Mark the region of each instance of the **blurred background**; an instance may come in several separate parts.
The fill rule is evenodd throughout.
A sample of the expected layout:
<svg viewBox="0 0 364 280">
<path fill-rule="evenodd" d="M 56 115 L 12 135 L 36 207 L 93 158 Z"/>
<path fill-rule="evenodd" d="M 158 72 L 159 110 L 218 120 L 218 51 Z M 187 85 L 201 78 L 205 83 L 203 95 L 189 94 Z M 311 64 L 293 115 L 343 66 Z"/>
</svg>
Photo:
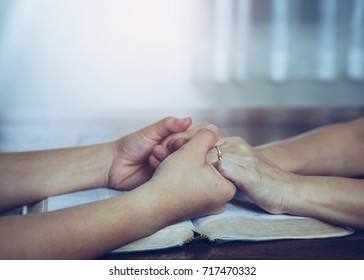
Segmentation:
<svg viewBox="0 0 364 280">
<path fill-rule="evenodd" d="M 356 107 L 364 105 L 364 0 L 358 0 L 113 0 L 1 0 L 0 5 L 0 112 L 21 112 L 116 111 L 126 109 L 165 109 L 181 108 L 196 109 L 219 108 L 274 107 Z"/>
</svg>

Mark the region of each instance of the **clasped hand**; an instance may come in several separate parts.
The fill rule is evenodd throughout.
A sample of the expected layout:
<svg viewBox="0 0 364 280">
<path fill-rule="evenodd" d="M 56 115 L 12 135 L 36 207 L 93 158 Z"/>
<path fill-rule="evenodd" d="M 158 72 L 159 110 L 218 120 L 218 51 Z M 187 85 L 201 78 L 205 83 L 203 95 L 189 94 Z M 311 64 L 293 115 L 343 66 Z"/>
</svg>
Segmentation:
<svg viewBox="0 0 364 280">
<path fill-rule="evenodd" d="M 160 192 L 162 201 L 173 201 L 172 210 L 181 211 L 186 216 L 190 217 L 220 212 L 224 209 L 224 205 L 233 197 L 236 187 L 259 206 L 271 213 L 283 213 L 295 180 L 295 175 L 283 170 L 267 159 L 242 139 L 237 137 L 227 138 L 216 126 L 203 123 L 191 126 L 192 120 L 188 118 L 180 120 L 170 117 L 125 137 L 114 143 L 114 159 L 110 168 L 108 185 L 118 189 L 133 189 L 149 180 L 158 182 L 158 187 L 154 191 Z M 215 145 L 219 145 L 223 155 L 222 159 L 218 161 Z"/>
<path fill-rule="evenodd" d="M 145 185 L 138 188 L 148 191 L 145 199 L 155 201 L 168 207 L 168 211 L 164 211 L 167 220 L 171 222 L 220 212 L 224 209 L 226 203 L 234 196 L 236 188 L 230 181 L 224 178 L 206 158 L 206 154 L 216 143 L 219 137 L 219 129 L 213 125 L 206 125 L 198 131 L 187 129 L 192 123 L 190 118 L 180 120 L 169 117 L 112 143 L 113 158 L 108 173 L 107 185 L 116 189 L 129 190 L 144 184 Z M 184 144 L 169 157 L 166 153 L 162 163 L 158 162 L 157 171 L 155 167 L 156 160 L 153 156 L 155 148 L 162 144 L 169 137 L 182 132 L 190 133 L 193 131 L 187 142 L 177 141 L 179 145 Z"/>
<path fill-rule="evenodd" d="M 222 153 L 222 159 L 218 160 L 217 150 L 213 148 L 208 151 L 206 155 L 207 161 L 211 163 L 222 176 L 230 181 L 250 199 L 262 208 L 270 213 L 277 214 L 285 213 L 286 206 L 290 202 L 290 198 L 293 194 L 298 178 L 295 174 L 285 171 L 263 156 L 243 139 L 239 137 L 225 137 L 223 133 L 219 130 L 217 144 Z M 154 168 L 158 168 L 159 164 L 168 156 L 182 147 L 186 143 L 192 139 L 197 132 L 203 128 L 208 126 L 208 123 L 201 123 L 190 127 L 187 131 L 172 134 L 168 137 L 160 144 L 153 149 L 153 153 L 150 158 L 150 163 Z"/>
</svg>

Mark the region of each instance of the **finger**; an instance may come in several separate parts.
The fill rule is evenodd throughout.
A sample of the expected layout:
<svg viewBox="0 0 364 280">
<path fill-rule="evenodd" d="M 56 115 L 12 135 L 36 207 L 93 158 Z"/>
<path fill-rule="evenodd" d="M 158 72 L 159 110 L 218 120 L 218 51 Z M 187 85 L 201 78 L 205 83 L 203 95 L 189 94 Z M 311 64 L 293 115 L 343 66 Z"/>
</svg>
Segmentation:
<svg viewBox="0 0 364 280">
<path fill-rule="evenodd" d="M 148 159 L 150 165 L 153 169 L 157 169 L 158 167 L 161 163 L 161 161 L 157 159 L 154 155 L 151 155 Z"/>
<path fill-rule="evenodd" d="M 167 144 L 166 145 L 166 146 L 168 150 L 173 152 L 174 150 L 174 146 L 176 145 L 174 145 L 176 140 L 178 139 L 174 138 L 170 140 L 169 140 Z"/>
<path fill-rule="evenodd" d="M 201 161 L 205 161 L 206 155 L 209 150 L 216 144 L 218 137 L 218 128 L 214 125 L 210 125 L 198 131 L 191 139 L 191 140 L 182 147 L 181 147 L 179 151 L 183 153 L 194 153 L 193 156 L 199 156 Z"/>
<path fill-rule="evenodd" d="M 241 138 L 237 137 L 232 137 L 230 138 L 225 138 L 221 140 L 218 141 L 216 145 L 218 146 L 221 151 L 223 159 L 227 159 L 234 162 L 238 164 L 242 162 L 247 162 L 251 161 L 252 158 L 255 158 L 255 154 L 253 148 L 246 142 Z M 217 154 L 217 151 L 215 151 L 211 150 L 210 154 L 211 152 L 210 158 L 214 159 L 214 154 Z"/>
<path fill-rule="evenodd" d="M 234 141 L 230 136 L 229 138 L 227 137 L 220 138 L 220 136 L 218 136 L 218 138 L 217 143 L 216 143 L 214 148 L 210 149 L 211 150 L 207 153 L 206 158 L 210 163 L 213 163 L 219 160 L 218 151 L 216 147 L 217 145 L 222 153 L 222 157 L 225 157 L 223 156 L 231 154 L 235 155 L 234 151 L 230 151 L 235 147 L 234 145 Z"/>
<path fill-rule="evenodd" d="M 158 160 L 162 161 L 167 157 L 169 156 L 170 152 L 164 147 L 160 145 L 157 145 L 153 148 L 152 155 L 154 155 Z"/>
<path fill-rule="evenodd" d="M 221 149 L 221 146 L 220 149 L 222 153 L 221 158 L 220 160 L 218 154 L 218 153 L 215 147 L 211 148 L 213 149 L 210 149 L 206 156 L 206 160 L 211 163 L 214 164 L 220 161 L 227 161 L 238 165 L 245 166 L 249 164 L 249 157 L 243 157 L 233 153 L 229 153 Z"/>
<path fill-rule="evenodd" d="M 206 160 L 211 163 L 217 162 L 218 160 L 217 152 L 215 148 L 213 147 L 214 148 L 210 149 L 206 155 Z"/>
<path fill-rule="evenodd" d="M 187 143 L 188 141 L 186 139 L 182 138 L 176 138 L 178 139 L 173 139 L 168 142 L 167 147 L 170 152 L 173 152 L 177 150 Z"/>
<path fill-rule="evenodd" d="M 165 159 L 171 154 L 168 149 L 167 149 L 161 145 L 156 145 L 153 149 L 152 154 L 149 156 L 148 161 L 149 159 L 149 164 L 155 169 L 159 166 L 161 162 Z"/>
<path fill-rule="evenodd" d="M 172 133 L 185 131 L 192 123 L 192 119 L 189 117 L 181 119 L 179 119 L 172 117 L 167 117 L 141 130 L 141 132 L 149 138 L 155 141 L 160 141 L 171 134 Z"/>
<path fill-rule="evenodd" d="M 182 138 L 186 140 L 188 142 L 200 129 L 205 128 L 210 124 L 206 122 L 202 122 L 194 125 L 192 125 L 185 131 L 174 133 L 173 136 L 169 137 L 168 137 L 162 141 L 162 145 L 167 146 L 168 142 L 172 140 L 170 139 L 177 139 Z M 174 138 L 171 138 L 172 137 Z"/>
<path fill-rule="evenodd" d="M 210 213 L 211 215 L 215 215 L 220 214 L 224 212 L 226 208 L 226 204 L 218 208 Z"/>
<path fill-rule="evenodd" d="M 214 164 L 215 167 L 220 173 L 223 176 L 227 179 L 233 182 L 238 188 L 242 190 L 244 185 L 244 177 L 245 171 L 243 167 L 233 162 L 227 161 L 219 161 Z"/>
</svg>

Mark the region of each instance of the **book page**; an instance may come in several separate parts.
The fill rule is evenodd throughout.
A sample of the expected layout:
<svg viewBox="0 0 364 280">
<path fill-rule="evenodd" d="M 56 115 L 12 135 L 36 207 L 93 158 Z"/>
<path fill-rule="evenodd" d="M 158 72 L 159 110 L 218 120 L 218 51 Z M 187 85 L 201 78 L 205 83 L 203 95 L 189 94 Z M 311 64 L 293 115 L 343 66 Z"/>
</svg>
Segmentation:
<svg viewBox="0 0 364 280">
<path fill-rule="evenodd" d="M 227 203 L 225 211 L 223 213 L 215 215 L 211 215 L 199 218 L 193 220 L 193 222 L 197 228 L 203 226 L 203 225 L 212 221 L 232 217 L 241 217 L 255 219 L 279 220 L 286 219 L 286 220 L 291 219 L 306 219 L 308 218 L 298 216 L 286 215 L 274 215 L 267 212 L 262 209 L 238 193 L 231 202 Z"/>
<path fill-rule="evenodd" d="M 57 210 L 71 207 L 88 203 L 103 200 L 112 198 L 127 193 L 127 191 L 121 191 L 105 188 L 98 188 L 96 189 L 85 190 L 51 197 L 47 198 L 46 211 L 53 211 Z"/>
<path fill-rule="evenodd" d="M 113 252 L 123 252 L 142 251 L 169 248 L 182 246 L 188 242 L 193 239 L 194 233 L 195 228 L 191 220 L 187 220 L 166 227 L 147 237 L 140 239 L 122 247 Z"/>
<path fill-rule="evenodd" d="M 311 218 L 289 215 L 276 215 L 268 213 L 257 206 L 248 200 L 237 196 L 234 200 L 228 203 L 225 211 L 220 214 L 207 216 L 193 220 L 198 232 L 206 236 L 211 240 L 215 241 L 220 240 L 255 240 L 294 239 L 337 237 L 352 234 L 353 230 L 331 224 Z"/>
</svg>

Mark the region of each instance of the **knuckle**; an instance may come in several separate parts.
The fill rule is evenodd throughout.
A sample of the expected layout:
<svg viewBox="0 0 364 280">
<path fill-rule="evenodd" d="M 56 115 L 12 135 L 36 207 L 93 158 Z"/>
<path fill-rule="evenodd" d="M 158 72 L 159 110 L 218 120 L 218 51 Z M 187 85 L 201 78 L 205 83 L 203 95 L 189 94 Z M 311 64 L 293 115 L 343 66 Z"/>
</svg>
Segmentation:
<svg viewBox="0 0 364 280">
<path fill-rule="evenodd" d="M 213 135 L 215 134 L 210 130 L 206 128 L 203 128 L 199 130 L 199 133 L 206 135 L 208 137 L 212 136 Z"/>
<path fill-rule="evenodd" d="M 207 121 L 202 121 L 204 122 L 200 122 L 196 124 L 196 126 L 201 127 L 205 127 L 209 125 L 211 123 Z"/>
<path fill-rule="evenodd" d="M 237 144 L 236 147 L 239 153 L 244 155 L 246 156 L 249 150 L 248 150 L 247 146 L 241 143 L 239 144 Z"/>
<path fill-rule="evenodd" d="M 166 117 L 162 120 L 164 124 L 165 123 L 167 125 L 172 124 L 174 122 L 175 118 L 171 116 L 168 116 Z"/>
<path fill-rule="evenodd" d="M 241 143 L 241 138 L 237 136 L 233 136 L 235 137 L 231 137 L 231 142 L 234 143 Z"/>
</svg>

